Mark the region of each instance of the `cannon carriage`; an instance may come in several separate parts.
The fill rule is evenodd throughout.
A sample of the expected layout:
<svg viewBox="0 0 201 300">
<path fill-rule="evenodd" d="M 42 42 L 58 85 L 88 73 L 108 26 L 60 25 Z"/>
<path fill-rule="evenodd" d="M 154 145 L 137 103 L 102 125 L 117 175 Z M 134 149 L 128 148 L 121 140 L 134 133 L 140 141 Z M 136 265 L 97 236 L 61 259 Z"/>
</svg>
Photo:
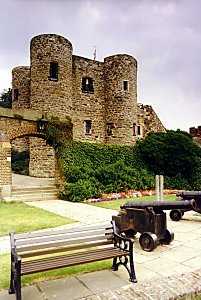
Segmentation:
<svg viewBox="0 0 201 300">
<path fill-rule="evenodd" d="M 145 251 L 151 251 L 155 249 L 159 244 L 170 244 L 174 239 L 174 234 L 171 230 L 167 228 L 167 223 L 166 212 L 163 210 L 171 210 L 175 209 L 180 210 L 192 210 L 195 206 L 195 200 L 184 200 L 182 201 L 160 201 L 152 202 L 154 201 L 146 202 L 126 202 L 121 208 L 117 216 L 112 217 L 115 222 L 120 234 L 121 233 L 124 232 L 126 236 L 133 237 L 138 233 L 140 233 L 139 241 L 141 248 Z"/>
</svg>

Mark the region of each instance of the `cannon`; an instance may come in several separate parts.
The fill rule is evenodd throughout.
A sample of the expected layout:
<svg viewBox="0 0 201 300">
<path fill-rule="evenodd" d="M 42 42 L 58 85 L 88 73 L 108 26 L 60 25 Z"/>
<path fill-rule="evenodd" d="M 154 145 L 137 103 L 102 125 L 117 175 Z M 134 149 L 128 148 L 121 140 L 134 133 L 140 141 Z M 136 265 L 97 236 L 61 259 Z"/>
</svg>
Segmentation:
<svg viewBox="0 0 201 300">
<path fill-rule="evenodd" d="M 170 218 L 174 221 L 178 221 L 181 219 L 185 212 L 189 211 L 193 209 L 194 211 L 200 213 L 201 215 L 201 191 L 184 191 L 176 194 L 177 197 L 181 197 L 175 201 L 181 202 L 185 200 L 192 200 L 192 198 L 195 202 L 195 206 L 194 204 L 193 208 L 182 208 L 184 209 L 175 208 L 170 211 Z"/>
<path fill-rule="evenodd" d="M 195 205 L 195 200 L 185 200 L 183 201 L 162 201 L 152 202 L 154 201 L 146 202 L 127 202 L 119 208 L 121 208 L 117 216 L 113 216 L 112 218 L 116 223 L 117 228 L 119 232 L 124 234 L 129 237 L 134 237 L 138 233 L 140 233 L 139 242 L 142 249 L 149 252 L 153 250 L 160 244 L 170 244 L 174 239 L 174 233 L 170 230 L 167 229 L 167 223 L 166 214 L 163 210 L 172 210 L 173 208 L 180 209 L 192 209 Z"/>
</svg>

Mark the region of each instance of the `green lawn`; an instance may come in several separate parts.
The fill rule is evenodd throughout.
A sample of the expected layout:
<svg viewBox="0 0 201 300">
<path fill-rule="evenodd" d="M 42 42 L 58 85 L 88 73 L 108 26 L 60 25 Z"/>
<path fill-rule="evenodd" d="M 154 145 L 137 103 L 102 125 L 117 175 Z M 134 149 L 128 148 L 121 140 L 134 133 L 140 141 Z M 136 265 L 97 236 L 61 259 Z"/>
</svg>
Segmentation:
<svg viewBox="0 0 201 300">
<path fill-rule="evenodd" d="M 104 208 L 116 210 L 119 210 L 121 205 L 122 205 L 127 201 L 141 202 L 148 201 L 156 201 L 156 195 L 152 196 L 139 197 L 127 199 L 115 200 L 100 202 L 92 203 L 88 203 L 91 205 Z M 164 195 L 164 200 L 167 201 L 171 201 L 175 200 L 176 196 L 176 195 L 171 194 L 173 195 Z"/>
<path fill-rule="evenodd" d="M 45 211 L 45 210 L 33 207 L 21 202 L 10 202 L 0 201 L 0 236 L 5 236 L 12 232 L 19 233 L 37 230 L 54 227 L 71 223 L 75 222 L 67 217 L 60 216 L 56 214 L 49 212 Z"/>
</svg>

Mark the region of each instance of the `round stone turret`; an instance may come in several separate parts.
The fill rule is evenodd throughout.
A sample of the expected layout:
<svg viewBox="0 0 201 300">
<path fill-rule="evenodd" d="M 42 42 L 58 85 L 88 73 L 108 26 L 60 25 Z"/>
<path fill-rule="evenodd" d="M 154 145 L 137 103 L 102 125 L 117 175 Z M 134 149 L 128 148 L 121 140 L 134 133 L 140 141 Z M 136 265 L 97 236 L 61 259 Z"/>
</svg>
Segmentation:
<svg viewBox="0 0 201 300">
<path fill-rule="evenodd" d="M 64 118 L 71 115 L 72 101 L 72 44 L 65 38 L 59 35 L 53 34 L 43 34 L 35 37 L 31 40 L 30 52 L 31 54 L 31 100 L 30 107 L 33 109 L 51 113 L 51 114 L 60 118 Z"/>
<path fill-rule="evenodd" d="M 12 71 L 12 108 L 29 108 L 30 106 L 30 67 L 22 66 L 18 66 L 20 67 L 15 67 Z"/>
<path fill-rule="evenodd" d="M 133 130 L 137 122 L 137 62 L 135 58 L 131 56 L 122 54 L 122 55 L 119 54 L 105 58 L 104 62 L 105 68 L 104 70 L 105 74 L 105 95 L 106 103 L 105 101 L 106 123 L 106 143 L 113 144 L 129 144 L 134 143 Z"/>
</svg>

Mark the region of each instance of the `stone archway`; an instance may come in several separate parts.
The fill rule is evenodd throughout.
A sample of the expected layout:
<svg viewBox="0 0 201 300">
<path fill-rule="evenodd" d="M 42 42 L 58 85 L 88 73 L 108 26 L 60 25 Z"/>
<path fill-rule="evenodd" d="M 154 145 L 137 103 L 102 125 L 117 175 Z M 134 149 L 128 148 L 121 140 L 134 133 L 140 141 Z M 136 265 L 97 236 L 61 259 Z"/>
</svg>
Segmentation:
<svg viewBox="0 0 201 300">
<path fill-rule="evenodd" d="M 28 137 L 32 140 L 30 146 L 31 151 L 33 151 L 31 160 L 31 174 L 29 175 L 36 177 L 54 177 L 56 172 L 55 167 L 55 160 L 54 149 L 46 145 L 44 138 L 44 134 L 38 131 L 37 121 L 35 121 L 13 118 L 4 117 L 0 117 L 0 176 L 1 196 L 3 199 L 10 198 L 11 194 L 12 180 L 11 157 L 11 142 L 17 138 Z M 44 176 L 45 170 L 46 168 L 48 176 Z M 51 176 L 50 175 L 50 169 L 51 171 Z"/>
</svg>

